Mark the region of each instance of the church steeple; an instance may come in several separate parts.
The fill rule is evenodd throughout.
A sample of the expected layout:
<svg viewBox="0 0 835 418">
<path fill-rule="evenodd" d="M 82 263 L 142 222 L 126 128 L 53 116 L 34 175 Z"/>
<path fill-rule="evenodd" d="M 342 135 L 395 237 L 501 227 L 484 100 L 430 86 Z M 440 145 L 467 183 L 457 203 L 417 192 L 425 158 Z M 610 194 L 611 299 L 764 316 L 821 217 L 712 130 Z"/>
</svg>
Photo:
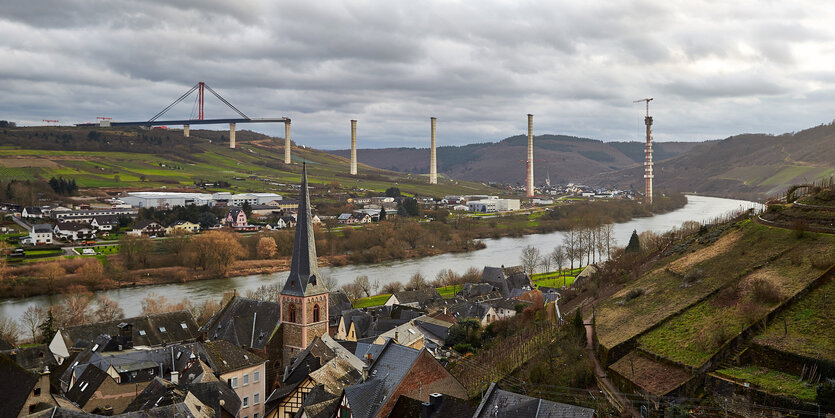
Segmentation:
<svg viewBox="0 0 835 418">
<path fill-rule="evenodd" d="M 327 289 L 322 285 L 318 270 L 314 233 L 309 194 L 306 167 L 306 163 L 303 167 L 294 241 L 290 272 L 281 294 L 296 296 L 307 296 L 326 293 Z"/>
</svg>

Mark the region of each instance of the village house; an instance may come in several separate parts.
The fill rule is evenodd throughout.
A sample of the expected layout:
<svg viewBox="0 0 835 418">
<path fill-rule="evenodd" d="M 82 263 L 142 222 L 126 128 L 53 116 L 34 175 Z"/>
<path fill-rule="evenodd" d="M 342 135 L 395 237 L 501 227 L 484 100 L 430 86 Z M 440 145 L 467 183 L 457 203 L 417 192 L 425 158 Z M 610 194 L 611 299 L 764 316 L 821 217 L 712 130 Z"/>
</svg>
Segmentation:
<svg viewBox="0 0 835 418">
<path fill-rule="evenodd" d="M 373 220 L 369 214 L 360 212 L 354 212 L 352 213 L 344 213 L 340 214 L 337 218 L 338 223 L 351 225 L 354 224 L 362 224 L 369 223 Z"/>
<path fill-rule="evenodd" d="M 44 216 L 41 208 L 39 207 L 24 207 L 22 211 L 21 212 L 21 218 L 41 218 Z"/>
<path fill-rule="evenodd" d="M 104 231 L 109 232 L 118 229 L 119 225 L 119 220 L 117 216 L 113 215 L 102 215 L 93 217 L 90 223 L 91 227 L 92 227 L 98 231 Z"/>
<path fill-rule="evenodd" d="M 185 233 L 192 234 L 200 232 L 200 225 L 198 224 L 183 220 L 178 220 L 169 225 L 166 229 L 164 234 L 169 235 L 177 231 L 181 231 Z"/>
<path fill-rule="evenodd" d="M 98 336 L 103 335 L 130 337 L 133 347 L 152 347 L 192 341 L 198 337 L 199 329 L 192 315 L 187 311 L 173 312 L 149 315 L 95 323 L 59 329 L 49 344 L 49 348 L 60 365 L 73 352 L 78 352 L 91 345 Z"/>
<path fill-rule="evenodd" d="M 385 306 L 400 305 L 410 306 L 418 308 L 422 308 L 432 301 L 443 299 L 435 287 L 428 287 L 422 289 L 396 292 L 389 297 L 384 304 Z"/>
<path fill-rule="evenodd" d="M 264 417 L 264 403 L 266 399 L 266 359 L 223 340 L 216 341 L 203 343 L 206 352 L 209 357 L 210 365 L 221 380 L 226 382 L 238 395 L 241 400 L 241 407 L 237 418 L 250 417 Z"/>
<path fill-rule="evenodd" d="M 29 238 L 32 245 L 49 245 L 53 243 L 53 230 L 51 224 L 34 224 L 29 233 Z"/>
<path fill-rule="evenodd" d="M 152 237 L 161 236 L 165 233 L 165 228 L 161 225 L 155 221 L 151 220 L 144 220 L 136 223 L 132 230 L 129 234 L 139 236 L 147 236 Z"/>
<path fill-rule="evenodd" d="M 406 322 L 378 335 L 374 340 L 372 344 L 382 345 L 389 341 L 394 341 L 395 343 L 419 350 L 424 348 L 424 335 L 414 323 L 410 322 Z"/>
<path fill-rule="evenodd" d="M 60 222 L 54 226 L 53 230 L 55 239 L 63 239 L 69 241 L 74 241 L 94 239 L 96 238 L 96 232 L 89 224 L 73 222 Z"/>
<path fill-rule="evenodd" d="M 0 403 L 2 410 L 2 415 L 11 417 L 24 416 L 34 413 L 44 406 L 56 405 L 56 401 L 50 392 L 50 373 L 48 369 L 35 373 L 28 371 L 17 364 L 11 359 L 5 355 L 0 354 Z"/>
<path fill-rule="evenodd" d="M 457 322 L 467 319 L 477 319 L 484 327 L 500 319 L 492 306 L 482 302 L 475 302 L 463 301 L 449 307 L 449 311 L 455 318 Z"/>
<path fill-rule="evenodd" d="M 388 416 L 402 418 L 435 418 L 458 417 L 471 417 L 477 408 L 464 399 L 456 398 L 456 397 L 439 393 L 433 393 L 429 395 L 429 402 L 424 402 L 418 399 L 403 395 L 400 396 Z"/>
<path fill-rule="evenodd" d="M 363 373 L 363 382 L 344 389 L 340 399 L 339 416 L 344 418 L 387 417 L 401 395 L 408 396 L 426 403 L 431 393 L 441 393 L 460 398 L 467 398 L 466 389 L 426 350 L 417 350 L 389 341 L 384 346 L 378 346 L 365 353 L 357 353 L 359 357 L 365 360 L 371 355 L 368 371 Z"/>
<path fill-rule="evenodd" d="M 231 208 L 227 213 L 224 219 L 224 223 L 229 227 L 236 231 L 241 232 L 254 231 L 258 230 L 258 225 L 252 225 L 248 223 L 247 216 L 243 209 L 237 208 Z"/>
<path fill-rule="evenodd" d="M 208 402 L 212 399 L 202 400 L 188 389 L 179 387 L 172 382 L 157 377 L 123 410 L 126 414 L 156 417 L 182 417 L 208 418 L 224 416 L 223 411 L 224 405 Z M 217 412 L 214 407 L 221 410 Z"/>
</svg>

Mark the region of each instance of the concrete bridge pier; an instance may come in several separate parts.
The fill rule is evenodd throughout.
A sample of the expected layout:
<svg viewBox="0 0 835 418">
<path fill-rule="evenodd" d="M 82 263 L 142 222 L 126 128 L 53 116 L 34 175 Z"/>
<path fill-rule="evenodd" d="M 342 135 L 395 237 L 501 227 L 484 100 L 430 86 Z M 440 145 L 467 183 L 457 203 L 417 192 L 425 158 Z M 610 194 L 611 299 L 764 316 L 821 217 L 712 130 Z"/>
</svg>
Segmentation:
<svg viewBox="0 0 835 418">
<path fill-rule="evenodd" d="M 184 137 L 189 137 L 190 135 L 190 126 L 188 125 L 184 125 L 183 127 Z"/>
<path fill-rule="evenodd" d="M 357 175 L 357 135 L 356 137 L 357 129 L 357 120 L 351 120 L 351 148 L 350 171 L 350 175 Z"/>
<path fill-rule="evenodd" d="M 291 150 L 290 127 L 291 122 L 288 118 L 285 122 L 285 147 L 284 154 L 285 164 L 291 164 Z"/>
<path fill-rule="evenodd" d="M 230 135 L 229 140 L 230 138 L 229 147 L 232 149 L 236 148 L 236 141 L 235 134 L 236 124 L 234 123 L 230 123 Z"/>
</svg>

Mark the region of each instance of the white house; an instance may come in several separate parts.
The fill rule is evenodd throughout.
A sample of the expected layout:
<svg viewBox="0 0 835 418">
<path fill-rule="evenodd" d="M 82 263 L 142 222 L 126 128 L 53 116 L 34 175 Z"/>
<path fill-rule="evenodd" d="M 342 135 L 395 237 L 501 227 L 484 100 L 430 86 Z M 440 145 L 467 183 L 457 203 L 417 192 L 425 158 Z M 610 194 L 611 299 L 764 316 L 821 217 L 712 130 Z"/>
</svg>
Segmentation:
<svg viewBox="0 0 835 418">
<path fill-rule="evenodd" d="M 44 244 L 53 244 L 53 232 L 51 224 L 35 224 L 30 231 L 29 236 L 31 243 L 35 245 Z"/>
<path fill-rule="evenodd" d="M 103 216 L 98 216 L 94 217 L 90 223 L 91 227 L 99 231 L 111 231 L 117 228 L 119 224 L 118 217 L 111 215 L 105 215 Z"/>
<path fill-rule="evenodd" d="M 88 239 L 95 239 L 95 230 L 93 229 L 87 224 L 76 222 L 60 222 L 52 229 L 56 238 L 64 238 L 68 240 L 73 241 Z"/>
<path fill-rule="evenodd" d="M 24 207 L 21 213 L 21 217 L 24 218 L 41 218 L 43 215 L 42 209 L 39 207 Z"/>
</svg>

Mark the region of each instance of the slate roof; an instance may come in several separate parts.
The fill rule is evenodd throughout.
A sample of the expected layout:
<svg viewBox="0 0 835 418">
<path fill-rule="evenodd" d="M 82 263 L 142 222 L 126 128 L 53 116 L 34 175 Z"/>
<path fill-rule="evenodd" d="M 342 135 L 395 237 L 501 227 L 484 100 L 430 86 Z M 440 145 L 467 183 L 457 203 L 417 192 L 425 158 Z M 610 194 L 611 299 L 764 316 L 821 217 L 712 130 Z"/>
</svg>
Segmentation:
<svg viewBox="0 0 835 418">
<path fill-rule="evenodd" d="M 71 401 L 80 407 L 84 406 L 103 382 L 110 377 L 103 371 L 97 367 L 86 367 L 70 390 L 66 393 L 66 397 Z"/>
<path fill-rule="evenodd" d="M 178 388 L 173 384 L 157 377 L 127 406 L 124 412 L 131 412 L 146 411 L 164 405 L 170 405 L 183 402 L 186 397 L 186 392 Z"/>
<path fill-rule="evenodd" d="M 554 402 L 502 390 L 493 382 L 490 386 L 472 418 L 491 417 L 503 418 L 518 417 L 593 417 L 595 413 L 593 409 L 567 404 Z"/>
<path fill-rule="evenodd" d="M 466 283 L 458 293 L 458 294 L 465 298 L 469 298 L 488 294 L 494 290 L 496 290 L 496 288 L 493 284 L 489 283 Z"/>
<path fill-rule="evenodd" d="M 222 340 L 206 342 L 201 343 L 208 357 L 209 365 L 220 375 L 237 370 L 258 365 L 266 362 L 267 360 L 255 354 L 238 347 L 227 341 Z"/>
<path fill-rule="evenodd" d="M 318 336 L 301 352 L 297 355 L 295 359 L 287 368 L 284 381 L 286 383 L 292 383 L 300 381 L 332 360 L 339 358 L 343 359 L 355 368 L 361 370 L 364 363 L 352 353 L 334 340 L 327 333 L 320 337 Z"/>
<path fill-rule="evenodd" d="M 96 222 L 100 225 L 117 225 L 119 224 L 119 220 L 117 216 L 115 215 L 101 215 L 99 216 L 95 216 L 94 218 Z"/>
<path fill-rule="evenodd" d="M 421 306 L 432 300 L 441 299 L 441 296 L 437 290 L 433 286 L 428 288 L 409 291 L 394 292 L 394 296 L 396 297 L 399 304 L 417 303 Z"/>
<path fill-rule="evenodd" d="M 305 417 L 310 418 L 330 418 L 334 416 L 339 408 L 340 397 L 327 393 L 321 385 L 311 390 L 305 399 L 296 417 L 300 417 L 303 411 Z"/>
<path fill-rule="evenodd" d="M 33 225 L 32 230 L 35 233 L 49 233 L 53 231 L 52 226 L 51 224 L 37 224 Z"/>
<path fill-rule="evenodd" d="M 230 300 L 224 308 L 213 316 L 200 330 L 206 333 L 208 339 L 213 341 L 218 340 L 228 341 L 239 347 L 244 346 L 262 351 L 278 327 L 281 321 L 281 308 L 279 303 L 244 298 L 236 296 Z"/>
<path fill-rule="evenodd" d="M 143 230 L 149 227 L 149 226 L 153 226 L 158 229 L 163 227 L 160 224 L 155 221 L 151 220 L 142 220 L 135 224 L 136 225 L 132 228 L 135 230 Z"/>
<path fill-rule="evenodd" d="M 199 329 L 191 313 L 187 311 L 173 312 L 149 315 L 76 326 L 67 328 L 61 330 L 62 334 L 67 336 L 75 347 L 85 347 L 97 337 L 103 334 L 111 336 L 119 336 L 119 324 L 124 323 L 132 325 L 132 340 L 134 346 L 154 346 L 184 342 L 195 340 L 199 335 Z"/>
<path fill-rule="evenodd" d="M 236 392 L 225 383 L 217 381 L 182 385 L 183 388 L 193 395 L 205 405 L 215 408 L 218 406 L 232 416 L 237 416 L 241 406 L 241 401 Z M 220 416 L 220 411 L 216 411 L 216 416 Z M 222 399 L 223 405 L 219 404 Z"/>
<path fill-rule="evenodd" d="M 427 316 L 423 316 L 419 318 L 416 318 L 413 322 L 419 327 L 424 334 L 428 331 L 432 336 L 436 336 L 443 340 L 447 337 L 449 328 L 453 326 L 453 323 Z"/>
<path fill-rule="evenodd" d="M 29 372 L 18 365 L 7 356 L 0 354 L 0 390 L 0 405 L 2 405 L 3 412 L 8 413 L 12 416 L 16 416 L 22 409 L 30 393 L 39 380 L 39 376 Z"/>
<path fill-rule="evenodd" d="M 280 294 L 298 296 L 308 296 L 321 294 L 327 292 L 320 279 L 315 243 L 307 176 L 306 163 L 303 167 L 301 186 L 292 256 L 291 260 L 290 273 Z"/>
<path fill-rule="evenodd" d="M 466 318 L 474 318 L 481 320 L 490 308 L 490 306 L 483 303 L 465 302 L 461 302 L 450 307 L 449 312 L 459 321 Z"/>
<path fill-rule="evenodd" d="M 49 367 L 50 370 L 55 370 L 58 364 L 47 345 L 42 344 L 34 346 L 1 351 L 2 353 L 10 357 L 20 366 L 30 371 L 37 372 L 43 371 L 44 367 Z"/>
<path fill-rule="evenodd" d="M 427 414 L 423 415 L 422 412 L 425 407 L 423 401 L 402 395 L 398 399 L 389 415 L 390 417 L 417 418 L 471 417 L 476 409 L 465 400 L 448 395 L 436 394 L 431 394 L 429 403 L 432 405 L 427 407 Z M 434 396 L 439 395 L 435 404 L 432 404 Z"/>
<path fill-rule="evenodd" d="M 352 305 L 349 299 L 345 293 L 338 290 L 339 291 L 330 292 L 328 298 L 328 311 L 330 326 L 334 326 L 338 325 L 338 321 L 343 311 L 352 309 Z"/>
<path fill-rule="evenodd" d="M 93 230 L 89 223 L 75 222 L 59 222 L 56 226 L 57 229 L 63 231 L 74 231 L 89 230 Z"/>
<path fill-rule="evenodd" d="M 374 356 L 374 361 L 369 370 L 368 378 L 365 382 L 345 388 L 344 392 L 348 400 L 353 416 L 357 418 L 363 418 L 375 416 L 388 398 L 400 384 L 402 380 L 419 356 L 421 351 L 400 345 L 389 339 L 381 348 L 378 356 Z"/>
<path fill-rule="evenodd" d="M 324 390 L 335 396 L 341 394 L 343 389 L 352 385 L 356 384 L 362 380 L 362 370 L 364 363 L 351 354 L 351 358 L 339 357 L 330 360 L 317 370 L 310 373 L 310 378 L 315 382 L 324 386 Z"/>
</svg>

